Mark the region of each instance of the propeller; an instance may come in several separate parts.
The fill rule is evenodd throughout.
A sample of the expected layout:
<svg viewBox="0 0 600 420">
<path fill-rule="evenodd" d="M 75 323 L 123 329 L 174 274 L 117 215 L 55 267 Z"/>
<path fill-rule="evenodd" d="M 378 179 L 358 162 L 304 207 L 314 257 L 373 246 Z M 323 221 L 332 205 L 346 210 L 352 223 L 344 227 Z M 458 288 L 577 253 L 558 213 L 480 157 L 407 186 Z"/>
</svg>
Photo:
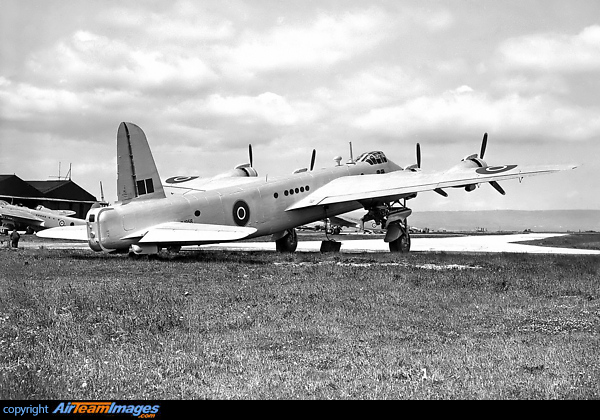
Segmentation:
<svg viewBox="0 0 600 420">
<path fill-rule="evenodd" d="M 414 172 L 421 168 L 421 154 L 420 145 L 418 142 L 416 145 L 416 157 L 417 163 L 408 166 L 404 169 L 409 170 Z"/>
<path fill-rule="evenodd" d="M 506 194 L 502 187 L 497 183 L 499 182 L 493 181 L 488 182 L 501 194 L 504 195 Z"/>
<path fill-rule="evenodd" d="M 487 140 L 488 134 L 486 133 L 488 132 L 484 133 L 481 148 L 480 155 L 480 159 L 484 160 L 483 159 L 487 145 Z M 504 195 L 507 194 L 497 181 L 490 181 L 489 184 L 501 194 Z"/>
<path fill-rule="evenodd" d="M 416 143 L 416 155 L 417 161 L 416 168 L 420 169 L 421 167 L 421 150 L 420 143 Z M 434 191 L 439 194 L 445 197 L 448 197 L 448 194 L 441 188 L 435 188 Z M 416 165 L 411 165 L 410 170 L 414 170 L 415 166 Z"/>
<path fill-rule="evenodd" d="M 314 166 L 316 157 L 316 149 L 313 149 L 312 154 L 310 167 L 310 171 L 313 171 Z"/>
<path fill-rule="evenodd" d="M 434 189 L 435 192 L 445 197 L 448 197 L 448 195 L 444 190 L 440 188 L 438 188 Z"/>
<path fill-rule="evenodd" d="M 488 132 L 484 133 L 482 143 L 480 154 L 480 159 L 483 159 L 487 145 L 487 140 L 488 134 L 486 133 Z"/>
</svg>

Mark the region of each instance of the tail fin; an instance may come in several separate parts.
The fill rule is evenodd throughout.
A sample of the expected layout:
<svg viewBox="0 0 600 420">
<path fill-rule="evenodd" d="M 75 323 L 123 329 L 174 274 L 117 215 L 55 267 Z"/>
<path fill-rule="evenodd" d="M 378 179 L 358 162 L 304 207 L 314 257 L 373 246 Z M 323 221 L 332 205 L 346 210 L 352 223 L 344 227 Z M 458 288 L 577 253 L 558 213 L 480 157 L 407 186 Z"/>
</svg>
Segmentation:
<svg viewBox="0 0 600 420">
<path fill-rule="evenodd" d="M 122 122 L 119 127 L 117 135 L 117 191 L 118 201 L 122 202 L 126 202 L 135 198 L 146 199 L 161 198 L 165 198 L 162 184 L 151 152 L 145 135 L 142 129 L 136 125 L 131 123 Z"/>
</svg>

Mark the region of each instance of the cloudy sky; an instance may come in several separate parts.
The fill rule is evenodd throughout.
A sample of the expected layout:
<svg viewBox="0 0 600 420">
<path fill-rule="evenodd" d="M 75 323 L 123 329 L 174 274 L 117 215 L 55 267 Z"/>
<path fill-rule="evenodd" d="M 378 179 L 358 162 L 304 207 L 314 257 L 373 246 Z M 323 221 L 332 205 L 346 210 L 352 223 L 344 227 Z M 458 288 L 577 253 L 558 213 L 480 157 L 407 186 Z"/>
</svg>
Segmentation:
<svg viewBox="0 0 600 420">
<path fill-rule="evenodd" d="M 282 175 L 309 165 L 312 148 L 317 148 L 317 168 L 333 165 L 333 156 L 349 157 L 349 142 L 353 143 L 354 157 L 366 150 L 383 150 L 389 158 L 404 167 L 415 162 L 415 142 L 422 145 L 422 168 L 443 170 L 459 162 L 464 156 L 479 152 L 483 132 L 490 133 L 485 159 L 490 164 L 581 164 L 578 170 L 502 183 L 508 195 L 502 196 L 487 184 L 471 193 L 456 189 L 446 199 L 434 193 L 424 193 L 410 203 L 413 210 L 508 209 L 600 209 L 600 3 L 596 0 L 491 1 L 485 0 L 426 1 L 280 1 L 170 1 L 0 0 L 0 174 L 14 173 L 26 180 L 48 179 L 72 167 L 72 179 L 100 199 L 100 181 L 108 201 L 116 200 L 116 131 L 121 120 L 138 124 L 146 133 L 161 176 L 188 175 L 211 176 L 247 161 L 248 143 L 253 145 L 255 167 L 261 175 Z"/>
</svg>

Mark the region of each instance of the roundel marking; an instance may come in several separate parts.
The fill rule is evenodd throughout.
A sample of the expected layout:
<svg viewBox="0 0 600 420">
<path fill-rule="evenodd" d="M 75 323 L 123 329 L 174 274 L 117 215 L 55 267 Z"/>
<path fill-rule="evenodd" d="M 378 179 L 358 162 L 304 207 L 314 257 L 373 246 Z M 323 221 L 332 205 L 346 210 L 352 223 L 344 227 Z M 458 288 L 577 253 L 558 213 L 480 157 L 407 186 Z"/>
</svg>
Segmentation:
<svg viewBox="0 0 600 420">
<path fill-rule="evenodd" d="M 237 200 L 233 206 L 232 213 L 234 221 L 238 226 L 245 226 L 248 222 L 250 218 L 250 211 L 249 207 L 246 202 L 242 200 Z"/>
<path fill-rule="evenodd" d="M 171 184 L 173 184 L 185 182 L 198 178 L 198 176 L 176 176 L 169 178 L 164 182 Z"/>
<path fill-rule="evenodd" d="M 476 169 L 476 172 L 480 174 L 495 174 L 505 172 L 513 169 L 518 166 L 516 165 L 504 165 L 500 166 L 492 166 L 484 167 Z"/>
<path fill-rule="evenodd" d="M 65 226 L 65 221 L 61 219 L 59 219 L 59 223 L 58 221 L 59 226 Z"/>
</svg>

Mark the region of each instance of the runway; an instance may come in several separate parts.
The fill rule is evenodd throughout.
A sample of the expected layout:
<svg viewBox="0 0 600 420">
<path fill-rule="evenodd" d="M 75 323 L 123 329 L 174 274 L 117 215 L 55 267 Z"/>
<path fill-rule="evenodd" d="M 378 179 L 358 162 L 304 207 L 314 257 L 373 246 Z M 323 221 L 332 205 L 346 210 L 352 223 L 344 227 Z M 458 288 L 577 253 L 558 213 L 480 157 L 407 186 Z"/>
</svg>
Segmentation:
<svg viewBox="0 0 600 420">
<path fill-rule="evenodd" d="M 600 255 L 600 251 L 594 250 L 550 247 L 520 244 L 514 242 L 537 240 L 551 237 L 568 235 L 557 233 L 530 233 L 526 234 L 486 235 L 444 237 L 412 237 L 411 252 L 460 252 L 493 253 L 505 252 L 510 253 L 563 254 Z M 340 253 L 351 253 L 389 252 L 388 244 L 384 242 L 382 238 L 372 239 L 344 239 L 345 235 L 334 237 L 342 243 Z M 270 251 L 275 252 L 275 243 L 267 241 L 259 242 L 238 242 L 210 245 L 182 247 L 182 250 L 200 250 L 198 249 L 253 251 Z M 91 251 L 86 242 L 68 242 L 56 240 L 37 240 L 33 242 L 21 241 L 18 247 L 26 249 L 82 249 Z M 297 250 L 297 252 L 320 252 L 321 240 L 302 240 L 300 235 Z"/>
<path fill-rule="evenodd" d="M 528 233 L 530 234 L 486 235 L 434 238 L 427 238 L 411 237 L 411 252 L 465 252 L 496 253 L 500 252 L 517 253 L 562 254 L 581 254 L 600 255 L 600 251 L 580 249 L 547 247 L 513 243 L 513 242 L 536 240 L 557 236 L 563 236 L 567 234 Z M 352 239 L 348 240 L 338 239 L 342 243 L 340 252 L 360 253 L 377 252 L 389 252 L 389 245 L 380 239 Z M 223 249 L 252 251 L 256 250 L 275 251 L 275 244 L 271 242 L 240 242 L 234 243 L 202 246 L 206 249 Z M 297 252 L 320 252 L 321 241 L 298 241 Z"/>
</svg>

